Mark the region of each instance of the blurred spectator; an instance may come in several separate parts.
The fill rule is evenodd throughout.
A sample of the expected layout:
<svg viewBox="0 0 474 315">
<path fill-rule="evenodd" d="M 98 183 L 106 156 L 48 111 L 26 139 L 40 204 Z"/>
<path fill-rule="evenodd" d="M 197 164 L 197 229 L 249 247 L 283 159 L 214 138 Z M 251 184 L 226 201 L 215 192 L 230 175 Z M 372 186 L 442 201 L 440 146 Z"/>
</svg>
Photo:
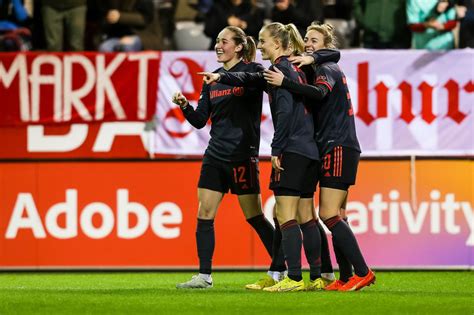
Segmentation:
<svg viewBox="0 0 474 315">
<path fill-rule="evenodd" d="M 87 0 L 86 28 L 85 32 L 84 45 L 85 50 L 96 51 L 101 41 L 100 37 L 102 28 L 101 26 L 102 20 L 102 13 L 101 9 L 100 2 L 95 0 Z"/>
<path fill-rule="evenodd" d="M 32 40 L 30 28 L 32 24 L 32 19 L 31 17 L 33 10 L 31 1 L 11 0 L 0 0 L 0 51 L 22 51 L 31 50 L 32 46 L 31 47 Z"/>
<path fill-rule="evenodd" d="M 446 0 L 408 0 L 407 5 L 407 15 L 409 26 L 413 33 L 413 48 L 420 49 L 437 50 L 454 49 L 454 36 L 452 31 L 456 26 L 457 22 L 455 18 L 456 12 L 453 4 Z"/>
<path fill-rule="evenodd" d="M 335 19 L 351 20 L 352 16 L 353 8 L 353 0 L 322 0 L 324 14 L 324 18 Z"/>
<path fill-rule="evenodd" d="M 256 6 L 256 2 L 253 0 L 223 0 L 219 1 L 216 1 L 206 16 L 204 33 L 212 40 L 209 49 L 213 50 L 215 45 L 216 38 L 220 31 L 227 26 L 237 26 L 244 30 L 247 35 L 252 36 L 256 39 L 258 39 L 258 34 L 263 25 L 264 15 L 264 10 Z"/>
<path fill-rule="evenodd" d="M 60 51 L 65 50 L 80 51 L 84 50 L 84 35 L 86 15 L 87 6 L 86 5 L 86 0 L 63 0 L 59 1 L 55 0 L 42 0 L 42 14 L 46 45 L 47 51 Z M 67 42 L 66 49 L 63 45 L 63 39 L 66 39 Z"/>
<path fill-rule="evenodd" d="M 198 22 L 202 22 L 204 21 L 207 14 L 210 10 L 214 4 L 214 0 L 188 0 L 188 5 L 197 11 L 197 16 L 196 14 L 195 21 Z M 219 1 L 221 0 L 216 0 Z"/>
<path fill-rule="evenodd" d="M 456 8 L 457 17 L 460 21 L 459 46 L 460 48 L 464 48 L 469 47 L 474 48 L 474 0 L 464 0 L 458 1 L 458 5 Z"/>
<path fill-rule="evenodd" d="M 155 0 L 155 6 L 158 11 L 158 19 L 162 30 L 163 38 L 163 45 L 165 49 L 173 49 L 172 41 L 174 32 L 176 28 L 175 24 L 175 15 L 177 7 L 177 0 Z"/>
<path fill-rule="evenodd" d="M 356 23 L 352 16 L 353 8 L 353 0 L 322 0 L 324 16 L 325 22 L 331 24 L 334 28 L 334 32 L 338 44 L 338 48 L 346 48 L 352 46 L 360 46 L 359 35 L 360 31 L 356 27 Z"/>
<path fill-rule="evenodd" d="M 274 2 L 273 0 L 256 0 L 256 6 L 264 10 L 264 18 L 269 20 L 270 18 L 271 20 L 271 13 L 273 8 Z"/>
<path fill-rule="evenodd" d="M 162 35 L 155 8 L 152 0 L 108 0 L 102 2 L 104 13 L 104 17 L 103 24 L 106 40 L 101 43 L 99 47 L 99 51 L 105 52 L 122 51 L 158 50 L 162 49 Z"/>
<path fill-rule="evenodd" d="M 306 28 L 314 21 L 324 22 L 324 14 L 321 0 L 275 0 L 274 6 L 271 19 L 275 22 L 279 22 L 284 24 L 293 23 L 298 29 L 301 35 L 304 36 L 306 32 Z"/>
<path fill-rule="evenodd" d="M 362 41 L 363 47 L 368 48 L 381 49 L 385 49 L 389 48 L 396 49 L 410 48 L 411 40 L 410 31 L 407 26 L 406 15 L 406 0 L 354 0 L 354 16 L 358 25 L 363 32 Z"/>
</svg>

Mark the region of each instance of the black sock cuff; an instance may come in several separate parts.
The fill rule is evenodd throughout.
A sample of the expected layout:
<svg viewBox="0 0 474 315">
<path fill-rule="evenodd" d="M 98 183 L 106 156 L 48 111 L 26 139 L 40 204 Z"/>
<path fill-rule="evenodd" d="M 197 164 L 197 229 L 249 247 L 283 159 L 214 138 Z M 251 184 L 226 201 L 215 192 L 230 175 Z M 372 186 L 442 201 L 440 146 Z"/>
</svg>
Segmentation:
<svg viewBox="0 0 474 315">
<path fill-rule="evenodd" d="M 336 216 L 330 218 L 326 220 L 324 220 L 325 225 L 331 230 L 332 228 L 342 220 L 340 215 L 336 215 Z"/>
<path fill-rule="evenodd" d="M 298 226 L 298 224 L 296 220 L 292 220 L 288 221 L 281 225 L 280 229 L 283 231 L 291 228 L 295 226 Z"/>
<path fill-rule="evenodd" d="M 250 218 L 246 220 L 250 225 L 255 226 L 260 224 L 265 221 L 264 215 L 262 214 L 261 214 L 254 217 Z"/>
<path fill-rule="evenodd" d="M 277 218 L 273 218 L 275 226 L 275 229 L 280 229 L 280 226 Z"/>
<path fill-rule="evenodd" d="M 300 225 L 301 230 L 302 230 L 312 227 L 316 227 L 317 225 L 317 221 L 314 219 L 311 220 L 305 223 Z"/>
<path fill-rule="evenodd" d="M 214 219 L 202 219 L 198 218 L 197 221 L 197 228 L 200 229 L 200 228 L 205 229 L 212 229 L 214 225 Z"/>
</svg>

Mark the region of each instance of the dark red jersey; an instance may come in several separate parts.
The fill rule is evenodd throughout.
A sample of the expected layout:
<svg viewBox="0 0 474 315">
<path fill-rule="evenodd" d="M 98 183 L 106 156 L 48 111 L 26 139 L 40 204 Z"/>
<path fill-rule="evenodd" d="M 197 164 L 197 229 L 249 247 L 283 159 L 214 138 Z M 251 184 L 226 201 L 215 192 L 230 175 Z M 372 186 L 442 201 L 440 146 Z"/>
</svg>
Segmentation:
<svg viewBox="0 0 474 315">
<path fill-rule="evenodd" d="M 258 156 L 260 139 L 260 127 L 262 107 L 262 93 L 261 89 L 250 87 L 235 87 L 218 82 L 208 85 L 204 83 L 196 109 L 188 105 L 183 111 L 186 119 L 195 127 L 199 129 L 204 127 L 210 118 L 211 122 L 211 127 L 210 134 L 211 138 L 205 153 L 215 158 L 226 161 L 239 161 Z M 228 71 L 223 68 L 220 68 L 214 71 L 215 73 L 242 72 L 258 72 L 264 69 L 263 65 L 256 63 L 248 63 L 241 61 Z"/>
<path fill-rule="evenodd" d="M 337 146 L 342 146 L 351 148 L 360 152 L 360 148 L 356 133 L 354 115 L 350 96 L 345 76 L 337 64 L 333 62 L 327 62 L 320 65 L 314 66 L 314 80 L 311 85 L 305 85 L 290 79 L 285 78 L 282 86 L 293 92 L 304 95 L 311 104 L 313 104 L 315 125 L 315 138 L 322 156 L 327 153 Z"/>
<path fill-rule="evenodd" d="M 361 152 L 356 133 L 354 114 L 350 95 L 345 75 L 341 70 L 338 64 L 330 62 L 315 67 L 315 75 L 314 86 L 323 85 L 329 88 L 329 94 L 324 98 L 316 108 L 315 115 L 316 119 L 315 122 L 316 140 L 321 151 L 321 155 L 327 153 L 337 146 L 349 147 Z"/>
<path fill-rule="evenodd" d="M 263 76 L 263 72 L 254 73 L 248 72 L 228 72 L 221 75 L 220 82 L 237 86 L 254 86 L 266 91 L 269 96 L 270 105 L 275 132 L 273 137 L 271 146 L 272 150 L 272 156 L 278 156 L 285 152 L 293 152 L 314 160 L 319 160 L 319 153 L 314 138 L 314 128 L 312 115 L 310 111 L 305 107 L 302 96 L 290 93 L 288 90 L 272 86 L 267 84 Z M 277 59 L 274 64 L 270 68 L 276 67 L 292 80 L 296 80 L 302 83 L 306 81 L 304 73 L 290 63 L 285 55 Z"/>
</svg>

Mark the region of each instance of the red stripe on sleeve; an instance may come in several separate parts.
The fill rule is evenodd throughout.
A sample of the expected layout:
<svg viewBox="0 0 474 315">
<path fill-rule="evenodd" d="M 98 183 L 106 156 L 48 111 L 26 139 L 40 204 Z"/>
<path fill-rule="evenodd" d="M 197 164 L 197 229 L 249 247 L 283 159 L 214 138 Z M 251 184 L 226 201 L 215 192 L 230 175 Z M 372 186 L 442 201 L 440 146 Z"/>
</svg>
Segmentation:
<svg viewBox="0 0 474 315">
<path fill-rule="evenodd" d="M 457 21 L 455 20 L 450 20 L 443 24 L 444 29 L 447 30 L 451 30 L 455 28 L 457 24 Z"/>
<path fill-rule="evenodd" d="M 332 91 L 332 87 L 330 86 L 328 82 L 324 81 L 317 81 L 316 84 L 321 84 L 327 86 L 327 88 L 330 90 L 328 91 Z"/>
<path fill-rule="evenodd" d="M 411 31 L 416 32 L 424 32 L 426 30 L 426 26 L 422 23 L 416 23 L 414 24 L 409 24 L 409 27 Z"/>
</svg>

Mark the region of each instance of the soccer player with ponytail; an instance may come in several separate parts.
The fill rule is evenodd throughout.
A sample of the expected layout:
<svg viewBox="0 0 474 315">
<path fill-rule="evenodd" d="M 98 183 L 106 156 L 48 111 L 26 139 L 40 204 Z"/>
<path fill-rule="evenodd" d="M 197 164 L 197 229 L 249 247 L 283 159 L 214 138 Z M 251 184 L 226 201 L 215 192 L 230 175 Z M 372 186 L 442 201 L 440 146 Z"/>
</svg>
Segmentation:
<svg viewBox="0 0 474 315">
<path fill-rule="evenodd" d="M 346 221 L 345 211 L 349 187 L 355 184 L 357 169 L 361 152 L 356 133 L 354 115 L 346 79 L 344 74 L 335 62 L 325 62 L 313 66 L 314 72 L 314 79 L 311 85 L 300 83 L 283 72 L 273 71 L 266 71 L 265 76 L 269 84 L 283 88 L 303 96 L 312 101 L 315 118 L 315 137 L 321 156 L 320 183 L 319 215 L 331 232 L 333 237 L 333 243 L 341 273 L 340 279 L 324 289 L 328 290 L 349 291 L 359 290 L 375 282 L 375 275 L 368 267 L 362 254 L 355 237 Z M 313 54 L 324 48 L 335 48 L 335 38 L 333 26 L 327 24 L 314 24 L 308 27 L 305 39 L 305 53 Z M 293 58 L 293 62 L 303 65 L 313 63 L 313 57 L 306 56 Z M 352 276 L 352 265 L 356 274 Z"/>
<path fill-rule="evenodd" d="M 276 88 L 267 84 L 263 76 L 263 72 L 254 73 L 248 72 L 235 72 L 231 73 L 204 73 L 205 79 L 208 83 L 217 82 L 239 86 L 257 86 L 267 91 L 269 98 L 275 132 L 272 142 L 272 171 L 270 186 L 274 193 L 276 201 L 276 219 L 274 250 L 278 245 L 278 231 L 288 268 L 288 276 L 282 281 L 270 286 L 266 283 L 256 285 L 265 291 L 276 292 L 288 291 L 315 290 L 321 289 L 324 285 L 321 279 L 320 236 L 317 225 L 317 219 L 310 206 L 310 213 L 303 213 L 299 209 L 299 204 L 302 199 L 312 199 L 317 182 L 319 153 L 314 137 L 314 128 L 311 110 L 306 106 L 301 96 L 280 88 Z M 272 23 L 263 27 L 259 35 L 258 49 L 261 51 L 263 59 L 272 61 L 271 69 L 277 68 L 293 80 L 305 82 L 305 74 L 290 63 L 288 59 L 289 55 L 297 55 L 303 52 L 304 42 L 293 24 L 284 25 L 280 23 Z M 301 252 L 303 244 L 310 268 L 310 284 L 305 287 L 301 271 Z"/>
</svg>

